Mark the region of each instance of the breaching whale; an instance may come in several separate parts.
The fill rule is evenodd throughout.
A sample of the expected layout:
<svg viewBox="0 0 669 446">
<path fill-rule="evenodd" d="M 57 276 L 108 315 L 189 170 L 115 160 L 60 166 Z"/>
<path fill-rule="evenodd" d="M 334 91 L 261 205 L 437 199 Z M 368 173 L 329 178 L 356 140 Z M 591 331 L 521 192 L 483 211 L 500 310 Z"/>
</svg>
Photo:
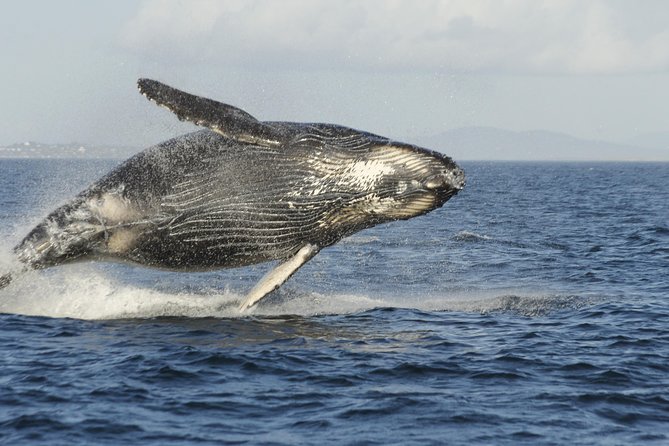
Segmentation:
<svg viewBox="0 0 669 446">
<path fill-rule="evenodd" d="M 415 217 L 440 207 L 465 186 L 464 173 L 451 158 L 436 152 L 343 126 L 317 123 L 262 122 L 239 108 L 181 91 L 154 80 L 140 79 L 137 86 L 144 96 L 174 113 L 180 119 L 207 128 L 160 143 L 133 156 L 64 205 L 53 211 L 13 249 L 25 269 L 39 269 L 83 260 L 111 260 L 182 271 L 204 270 L 237 267 L 275 260 L 280 262 L 252 288 L 240 305 L 241 310 L 249 308 L 288 279 L 293 273 L 321 250 L 358 231 L 381 223 Z M 13 272 L 0 277 L 0 288 L 9 285 Z"/>
</svg>

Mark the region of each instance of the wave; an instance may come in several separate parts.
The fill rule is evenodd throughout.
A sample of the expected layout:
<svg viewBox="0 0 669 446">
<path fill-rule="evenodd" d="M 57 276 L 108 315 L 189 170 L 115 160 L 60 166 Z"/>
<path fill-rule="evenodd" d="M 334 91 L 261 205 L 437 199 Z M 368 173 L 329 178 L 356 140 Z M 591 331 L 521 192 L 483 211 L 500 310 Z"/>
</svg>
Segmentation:
<svg viewBox="0 0 669 446">
<path fill-rule="evenodd" d="M 454 291 L 430 296 L 370 296 L 363 294 L 320 293 L 284 287 L 271 295 L 250 313 L 240 314 L 237 308 L 245 294 L 240 290 L 169 290 L 149 288 L 135 284 L 122 283 L 90 265 L 62 266 L 58 270 L 26 273 L 0 292 L 0 312 L 36 316 L 98 320 L 165 317 L 215 318 L 237 318 L 251 315 L 261 317 L 288 315 L 305 316 L 351 314 L 378 308 L 404 308 L 425 311 L 448 311 L 481 313 L 500 312 L 511 312 L 527 316 L 536 316 L 564 309 L 572 309 L 593 303 L 590 299 L 572 295 L 546 294 L 515 290 Z"/>
<path fill-rule="evenodd" d="M 490 241 L 494 239 L 492 237 L 465 230 L 459 232 L 453 236 L 453 240 L 463 242 L 473 242 Z"/>
</svg>

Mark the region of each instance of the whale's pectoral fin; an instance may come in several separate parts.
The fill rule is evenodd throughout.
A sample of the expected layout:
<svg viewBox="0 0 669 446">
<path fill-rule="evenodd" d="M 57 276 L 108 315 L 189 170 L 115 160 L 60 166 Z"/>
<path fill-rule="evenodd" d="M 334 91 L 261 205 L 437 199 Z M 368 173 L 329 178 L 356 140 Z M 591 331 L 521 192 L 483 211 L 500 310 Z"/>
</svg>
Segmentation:
<svg viewBox="0 0 669 446">
<path fill-rule="evenodd" d="M 247 295 L 239 308 L 241 312 L 251 307 L 272 291 L 276 289 L 292 276 L 298 269 L 319 252 L 320 248 L 315 245 L 308 244 L 303 247 L 294 255 L 290 258 L 277 266 L 263 277 Z"/>
<path fill-rule="evenodd" d="M 206 127 L 226 137 L 243 142 L 251 143 L 266 146 L 279 146 L 285 138 L 282 132 L 268 124 L 259 121 L 251 115 L 241 109 L 210 99 L 190 94 L 151 79 L 138 79 L 138 86 L 140 93 L 151 100 L 173 112 L 180 120 L 192 122 L 198 125 Z"/>
</svg>

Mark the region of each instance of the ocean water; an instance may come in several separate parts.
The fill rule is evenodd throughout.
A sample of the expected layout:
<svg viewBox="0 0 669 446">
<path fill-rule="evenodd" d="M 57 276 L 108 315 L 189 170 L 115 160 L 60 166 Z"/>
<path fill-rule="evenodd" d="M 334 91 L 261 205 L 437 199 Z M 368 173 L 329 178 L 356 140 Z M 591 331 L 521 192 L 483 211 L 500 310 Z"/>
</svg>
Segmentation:
<svg viewBox="0 0 669 446">
<path fill-rule="evenodd" d="M 469 185 L 441 209 L 410 221 L 392 223 L 363 231 L 320 253 L 249 316 L 238 317 L 235 304 L 270 265 L 208 273 L 170 273 L 117 264 L 85 263 L 27 274 L 0 292 L 0 444 L 143 444 L 150 445 L 287 444 L 379 445 L 398 444 L 584 444 L 669 444 L 669 163 L 502 163 L 464 162 Z M 113 166 L 115 161 L 1 160 L 0 165 L 0 266 L 10 265 L 10 248 L 45 214 Z"/>
</svg>

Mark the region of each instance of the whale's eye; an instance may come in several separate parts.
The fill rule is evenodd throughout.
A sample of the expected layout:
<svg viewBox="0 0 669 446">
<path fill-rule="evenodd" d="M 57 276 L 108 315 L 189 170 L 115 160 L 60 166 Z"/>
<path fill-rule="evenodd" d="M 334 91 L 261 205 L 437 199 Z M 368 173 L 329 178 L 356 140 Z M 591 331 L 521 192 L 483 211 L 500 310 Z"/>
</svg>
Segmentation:
<svg viewBox="0 0 669 446">
<path fill-rule="evenodd" d="M 442 175 L 435 175 L 430 177 L 423 182 L 424 187 L 429 190 L 436 190 L 442 188 L 446 185 L 446 178 Z"/>
</svg>

